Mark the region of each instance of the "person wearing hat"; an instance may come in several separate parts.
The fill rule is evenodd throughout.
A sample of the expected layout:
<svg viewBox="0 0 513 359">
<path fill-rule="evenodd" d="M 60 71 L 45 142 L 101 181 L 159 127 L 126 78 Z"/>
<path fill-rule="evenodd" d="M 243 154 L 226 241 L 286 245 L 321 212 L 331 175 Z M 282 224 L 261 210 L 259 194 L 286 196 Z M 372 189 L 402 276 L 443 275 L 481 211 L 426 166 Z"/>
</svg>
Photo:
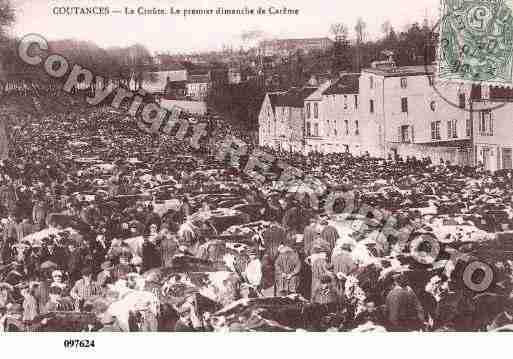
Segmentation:
<svg viewBox="0 0 513 359">
<path fill-rule="evenodd" d="M 44 308 L 42 312 L 47 313 L 58 311 L 73 311 L 74 307 L 72 302 L 69 298 L 65 297 L 63 291 L 58 287 L 51 287 L 49 293 L 49 299 Z"/>
<path fill-rule="evenodd" d="M 308 259 L 311 266 L 311 270 L 312 274 L 311 279 L 311 297 L 315 294 L 317 289 L 321 283 L 321 278 L 327 275 L 332 275 L 329 269 L 329 265 L 326 251 L 327 250 L 315 244 L 312 250 L 312 255 Z"/>
<path fill-rule="evenodd" d="M 303 234 L 303 248 L 305 257 L 307 257 L 311 255 L 312 245 L 314 240 L 318 234 L 319 228 L 319 226 L 317 222 L 319 218 L 318 219 L 318 215 L 316 215 L 309 220 L 309 225 L 305 227 Z"/>
<path fill-rule="evenodd" d="M 52 281 L 50 285 L 50 287 L 59 287 L 65 294 L 68 290 L 68 286 L 63 280 L 63 272 L 60 270 L 54 270 L 51 275 L 52 277 Z"/>
<path fill-rule="evenodd" d="M 30 323 L 35 319 L 38 314 L 38 305 L 37 301 L 35 297 L 35 285 L 26 283 L 21 287 L 21 293 L 24 299 L 22 304 L 23 310 L 23 321 Z"/>
<path fill-rule="evenodd" d="M 142 256 L 142 268 L 143 272 L 153 268 L 161 267 L 161 255 L 154 242 L 150 240 L 149 233 L 147 232 L 143 235 Z"/>
<path fill-rule="evenodd" d="M 92 269 L 89 267 L 85 267 L 82 271 L 82 278 L 77 281 L 71 290 L 70 295 L 74 300 L 79 309 L 82 307 L 83 303 L 92 297 L 101 294 L 101 290 L 99 286 L 92 280 Z"/>
<path fill-rule="evenodd" d="M 104 287 L 108 284 L 112 283 L 113 281 L 112 271 L 114 268 L 111 261 L 106 261 L 101 264 L 101 268 L 102 270 L 97 276 L 96 281 L 99 287 Z"/>
<path fill-rule="evenodd" d="M 262 281 L 262 263 L 258 257 L 256 249 L 252 248 L 248 251 L 249 261 L 243 274 L 248 283 L 253 289 L 258 291 L 261 287 Z"/>
<path fill-rule="evenodd" d="M 335 287 L 339 294 L 339 296 L 343 297 L 345 288 L 345 280 L 346 276 L 356 271 L 358 267 L 357 263 L 353 258 L 351 254 L 351 245 L 348 243 L 342 243 L 340 247 L 336 247 L 333 251 L 331 259 L 331 263 L 333 267 L 333 271 L 336 277 L 335 282 Z"/>
<path fill-rule="evenodd" d="M 386 297 L 386 308 L 388 315 L 388 329 L 392 331 L 412 331 L 419 330 L 423 327 L 424 317 L 424 311 L 420 302 L 413 290 L 409 287 L 405 275 L 401 273 L 396 273 L 393 277 L 394 281 L 394 285 Z"/>
<path fill-rule="evenodd" d="M 320 285 L 316 289 L 312 296 L 311 301 L 314 303 L 320 304 L 325 306 L 328 308 L 328 312 L 332 313 L 337 311 L 337 305 L 339 302 L 339 298 L 336 290 L 333 285 L 331 276 L 325 274 L 320 281 Z"/>
<path fill-rule="evenodd" d="M 172 266 L 173 256 L 177 253 L 179 245 L 178 239 L 167 229 L 163 229 L 159 235 L 161 239 L 159 245 L 158 243 L 158 248 L 160 251 L 162 265 L 165 267 Z"/>
<path fill-rule="evenodd" d="M 296 293 L 299 287 L 300 282 L 301 262 L 298 254 L 295 250 L 288 246 L 281 244 L 278 248 L 278 255 L 275 262 L 275 288 L 276 292 L 278 295 Z"/>
</svg>

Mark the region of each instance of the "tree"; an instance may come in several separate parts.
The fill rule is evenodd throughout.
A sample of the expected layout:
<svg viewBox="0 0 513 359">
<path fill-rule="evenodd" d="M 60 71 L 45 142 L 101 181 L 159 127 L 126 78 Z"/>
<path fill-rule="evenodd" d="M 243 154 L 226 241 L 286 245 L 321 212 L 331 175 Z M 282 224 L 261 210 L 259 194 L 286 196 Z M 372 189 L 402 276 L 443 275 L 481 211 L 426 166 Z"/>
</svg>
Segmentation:
<svg viewBox="0 0 513 359">
<path fill-rule="evenodd" d="M 366 24 L 361 17 L 359 17 L 355 26 L 356 44 L 356 61 L 357 63 L 356 67 L 358 72 L 360 71 L 361 67 L 361 57 L 360 50 L 361 46 L 364 41 L 365 34 Z"/>
<path fill-rule="evenodd" d="M 9 0 L 0 0 L 0 39 L 6 37 L 5 32 L 6 28 L 10 27 L 14 22 L 15 20 L 15 15 L 14 10 Z"/>
<path fill-rule="evenodd" d="M 347 71 L 351 69 L 350 48 L 350 44 L 348 38 L 348 30 L 347 26 L 342 23 L 337 23 L 330 26 L 330 32 L 334 35 L 335 41 L 333 46 L 332 61 L 331 70 L 333 74 L 338 74 L 342 71 Z"/>
<path fill-rule="evenodd" d="M 381 25 L 381 29 L 383 33 L 385 39 L 389 34 L 390 32 L 393 28 L 390 21 L 388 20 L 387 20 Z"/>
<path fill-rule="evenodd" d="M 334 36 L 335 40 L 335 41 L 339 41 L 343 39 L 347 39 L 348 37 L 348 29 L 346 25 L 342 23 L 335 23 L 337 24 L 332 24 L 330 28 L 330 33 Z"/>
</svg>

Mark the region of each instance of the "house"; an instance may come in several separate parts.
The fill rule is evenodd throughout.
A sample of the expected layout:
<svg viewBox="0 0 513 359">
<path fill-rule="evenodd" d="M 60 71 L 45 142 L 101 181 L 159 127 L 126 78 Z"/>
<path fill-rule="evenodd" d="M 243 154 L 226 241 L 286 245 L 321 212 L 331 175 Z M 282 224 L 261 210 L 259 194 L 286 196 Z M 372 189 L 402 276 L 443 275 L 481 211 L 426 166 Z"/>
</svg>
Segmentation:
<svg viewBox="0 0 513 359">
<path fill-rule="evenodd" d="M 207 71 L 204 73 L 200 72 L 196 72 L 190 74 L 186 84 L 186 96 L 192 99 L 197 100 L 204 100 L 208 95 L 211 85 L 210 77 Z"/>
<path fill-rule="evenodd" d="M 143 74 L 142 84 L 142 88 L 146 91 L 153 94 L 161 94 L 165 93 L 165 88 L 169 82 L 178 82 L 187 80 L 187 71 L 185 68 L 176 66 L 171 68 L 170 70 L 154 71 Z M 134 90 L 136 86 L 135 83 L 131 86 Z"/>
<path fill-rule="evenodd" d="M 319 106 L 323 98 L 322 94 L 332 85 L 332 81 L 326 81 L 304 100 L 305 128 L 305 146 L 304 150 L 307 152 L 315 151 L 316 152 L 322 152 L 325 134 L 321 125 L 319 109 Z"/>
<path fill-rule="evenodd" d="M 168 79 L 164 92 L 164 97 L 167 99 L 182 99 L 186 97 L 187 85 L 187 81 L 172 81 Z"/>
<path fill-rule="evenodd" d="M 429 157 L 434 161 L 448 160 L 454 163 L 466 164 L 470 162 L 472 142 L 468 106 L 470 97 L 471 85 L 434 84 L 434 66 L 412 66 L 396 67 L 393 61 L 373 63 L 371 68 L 363 69 L 360 78 L 360 95 L 361 101 L 360 116 L 368 122 L 372 121 L 377 125 L 378 139 L 376 154 L 382 157 L 390 155 Z"/>
<path fill-rule="evenodd" d="M 496 88 L 483 85 L 479 93 L 472 97 L 472 112 L 470 112 L 473 131 L 473 159 L 475 164 L 482 164 L 486 170 L 494 171 L 502 169 L 513 169 L 512 155 L 513 147 L 513 90 L 505 88 Z"/>
<path fill-rule="evenodd" d="M 285 91 L 267 93 L 264 98 L 258 118 L 259 122 L 259 145 L 284 150 L 296 152 L 303 150 L 304 144 L 304 110 L 303 105 L 304 99 L 317 89 L 313 87 L 304 87 L 302 88 L 295 88 Z"/>
</svg>

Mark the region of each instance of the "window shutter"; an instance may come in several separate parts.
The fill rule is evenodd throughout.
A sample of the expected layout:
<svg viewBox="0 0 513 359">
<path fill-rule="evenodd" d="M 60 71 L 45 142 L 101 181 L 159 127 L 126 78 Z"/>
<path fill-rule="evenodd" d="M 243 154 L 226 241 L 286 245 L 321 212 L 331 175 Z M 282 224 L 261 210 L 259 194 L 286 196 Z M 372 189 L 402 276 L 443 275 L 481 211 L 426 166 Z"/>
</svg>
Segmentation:
<svg viewBox="0 0 513 359">
<path fill-rule="evenodd" d="M 414 141 L 414 126 L 412 125 L 410 125 L 410 142 L 413 143 Z"/>
</svg>

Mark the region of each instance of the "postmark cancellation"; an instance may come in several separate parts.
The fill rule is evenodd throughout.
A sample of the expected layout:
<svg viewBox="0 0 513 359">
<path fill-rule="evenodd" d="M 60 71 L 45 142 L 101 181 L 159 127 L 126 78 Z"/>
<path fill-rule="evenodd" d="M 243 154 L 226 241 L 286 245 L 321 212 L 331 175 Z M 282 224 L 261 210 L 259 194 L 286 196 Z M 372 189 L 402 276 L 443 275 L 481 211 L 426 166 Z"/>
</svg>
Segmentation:
<svg viewBox="0 0 513 359">
<path fill-rule="evenodd" d="M 513 87 L 513 17 L 512 12 L 513 2 L 509 0 L 441 0 L 441 16 L 439 28 L 439 38 L 437 56 L 437 78 L 442 82 L 475 83 L 486 84 L 503 87 Z"/>
</svg>

